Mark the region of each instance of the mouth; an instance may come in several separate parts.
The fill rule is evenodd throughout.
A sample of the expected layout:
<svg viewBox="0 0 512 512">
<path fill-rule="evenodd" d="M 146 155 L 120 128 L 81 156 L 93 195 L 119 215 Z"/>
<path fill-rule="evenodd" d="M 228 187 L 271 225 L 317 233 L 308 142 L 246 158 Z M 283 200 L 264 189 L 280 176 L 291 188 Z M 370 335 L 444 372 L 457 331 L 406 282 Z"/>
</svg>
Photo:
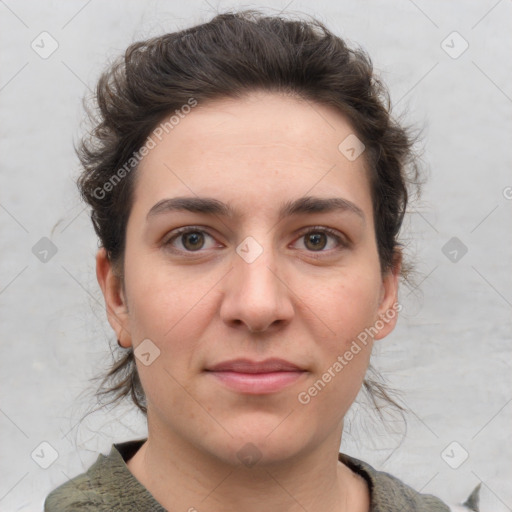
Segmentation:
<svg viewBox="0 0 512 512">
<path fill-rule="evenodd" d="M 305 375 L 307 371 L 295 364 L 282 359 L 270 359 L 259 362 L 246 359 L 236 359 L 238 360 L 225 361 L 206 369 L 205 371 L 223 385 L 234 391 L 246 394 L 265 394 L 278 392 L 294 383 Z"/>
</svg>

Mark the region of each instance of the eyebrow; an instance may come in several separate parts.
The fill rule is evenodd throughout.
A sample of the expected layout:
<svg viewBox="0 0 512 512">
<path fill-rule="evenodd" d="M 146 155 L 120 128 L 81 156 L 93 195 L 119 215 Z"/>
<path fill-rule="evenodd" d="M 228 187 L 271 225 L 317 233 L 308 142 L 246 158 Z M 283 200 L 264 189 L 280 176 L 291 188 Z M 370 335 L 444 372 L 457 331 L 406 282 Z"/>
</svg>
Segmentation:
<svg viewBox="0 0 512 512">
<path fill-rule="evenodd" d="M 230 205 L 222 202 L 216 199 L 207 197 L 175 197 L 161 200 L 154 205 L 149 211 L 146 218 L 148 220 L 154 216 L 174 211 L 187 211 L 189 212 L 223 216 L 232 218 L 242 216 Z M 348 200 L 336 197 L 332 198 L 322 198 L 311 196 L 304 196 L 297 199 L 285 202 L 279 209 L 278 218 L 279 222 L 286 217 L 299 214 L 303 214 L 326 213 L 336 211 L 357 214 L 365 223 L 366 219 L 364 213 L 360 207 Z"/>
</svg>

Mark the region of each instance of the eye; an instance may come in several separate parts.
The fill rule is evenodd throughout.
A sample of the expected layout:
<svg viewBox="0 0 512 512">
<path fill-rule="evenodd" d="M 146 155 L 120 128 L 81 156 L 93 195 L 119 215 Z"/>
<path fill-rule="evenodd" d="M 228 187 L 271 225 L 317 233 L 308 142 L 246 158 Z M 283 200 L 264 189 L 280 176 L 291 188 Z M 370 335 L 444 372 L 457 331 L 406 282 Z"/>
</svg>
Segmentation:
<svg viewBox="0 0 512 512">
<path fill-rule="evenodd" d="M 304 240 L 303 245 L 309 252 L 328 252 L 329 248 L 334 250 L 348 246 L 347 242 L 335 231 L 331 229 L 323 227 L 315 227 L 313 228 L 309 228 L 308 231 L 302 233 L 299 240 Z"/>
<path fill-rule="evenodd" d="M 213 248 L 218 246 L 214 238 L 204 230 L 195 226 L 187 226 L 173 231 L 168 239 L 162 244 L 166 247 L 177 252 L 186 252 L 190 253 Z M 323 253 L 343 248 L 348 247 L 348 242 L 336 231 L 329 228 L 316 226 L 303 231 L 298 240 L 303 240 L 302 245 L 299 249 L 305 249 L 309 252 Z M 210 244 L 208 246 L 208 240 L 210 240 Z"/>
<path fill-rule="evenodd" d="M 202 249 L 207 249 L 212 248 L 216 245 L 214 244 L 209 247 L 205 247 L 205 242 L 208 238 L 214 241 L 214 238 L 203 230 L 192 226 L 181 228 L 174 231 L 173 235 L 164 242 L 164 246 L 170 246 L 178 251 L 192 252 L 196 252 Z"/>
</svg>

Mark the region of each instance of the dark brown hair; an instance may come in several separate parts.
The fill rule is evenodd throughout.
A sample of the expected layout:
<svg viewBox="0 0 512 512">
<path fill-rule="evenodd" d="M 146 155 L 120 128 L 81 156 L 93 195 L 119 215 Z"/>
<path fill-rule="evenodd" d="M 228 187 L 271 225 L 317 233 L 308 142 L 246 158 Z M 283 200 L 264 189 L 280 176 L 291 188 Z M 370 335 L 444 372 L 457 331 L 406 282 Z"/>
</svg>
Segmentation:
<svg viewBox="0 0 512 512">
<path fill-rule="evenodd" d="M 370 177 L 377 245 L 382 272 L 387 272 L 397 264 L 400 243 L 398 237 L 408 200 L 408 186 L 414 184 L 419 187 L 417 161 L 412 150 L 413 139 L 410 132 L 391 118 L 389 96 L 385 87 L 374 74 L 370 57 L 361 49 L 351 48 L 316 19 L 294 20 L 279 16 L 266 16 L 255 10 L 221 13 L 207 23 L 133 44 L 102 75 L 97 86 L 93 116 L 94 127 L 88 136 L 83 138 L 77 151 L 84 169 L 77 182 L 82 196 L 92 209 L 92 221 L 100 242 L 122 281 L 126 225 L 132 204 L 138 152 L 147 142 L 155 127 L 174 113 L 179 114 L 192 100 L 200 104 L 220 98 L 240 98 L 252 91 L 261 90 L 294 95 L 303 99 L 332 107 L 345 115 L 366 148 L 364 154 Z M 145 396 L 136 369 L 132 348 L 120 350 L 121 354 L 104 377 L 98 394 L 111 397 L 110 404 L 128 395 L 145 414 L 146 408 Z M 367 377 L 364 384 L 375 405 L 381 400 L 396 405 L 380 381 Z M 402 265 L 402 277 L 407 278 L 408 266 Z"/>
</svg>

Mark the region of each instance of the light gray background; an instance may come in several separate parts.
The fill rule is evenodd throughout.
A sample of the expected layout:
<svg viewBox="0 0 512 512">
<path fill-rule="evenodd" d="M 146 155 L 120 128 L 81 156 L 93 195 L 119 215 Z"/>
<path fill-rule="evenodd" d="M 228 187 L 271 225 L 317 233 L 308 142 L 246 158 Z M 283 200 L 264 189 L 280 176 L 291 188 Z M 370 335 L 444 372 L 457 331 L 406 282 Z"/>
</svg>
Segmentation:
<svg viewBox="0 0 512 512">
<path fill-rule="evenodd" d="M 511 1 L 326 1 L 304 2 L 290 1 L 287 11 L 313 13 L 338 34 L 366 48 L 391 91 L 397 114 L 408 108 L 407 121 L 425 127 L 425 162 L 431 173 L 421 202 L 413 205 L 405 227 L 409 254 L 418 260 L 419 286 L 414 292 L 404 286 L 400 295 L 404 308 L 396 332 L 379 343 L 374 363 L 401 392 L 409 408 L 407 436 L 400 445 L 400 424 L 394 433 L 365 418 L 364 406 L 356 406 L 341 449 L 399 477 L 417 489 L 438 495 L 450 504 L 463 500 L 477 483 L 482 481 L 482 512 L 512 511 L 512 443 L 510 439 L 512 412 L 511 357 L 511 186 L 512 63 Z M 96 241 L 88 216 L 72 183 L 79 169 L 72 145 L 81 133 L 81 97 L 94 85 L 104 64 L 133 41 L 207 20 L 216 12 L 242 3 L 195 1 L 0 1 L 0 6 L 0 167 L 0 245 L 1 432 L 0 507 L 2 511 L 41 510 L 44 497 L 53 488 L 86 469 L 113 442 L 145 436 L 144 420 L 128 407 L 92 414 L 80 423 L 81 416 L 94 406 L 89 379 L 109 362 L 112 333 L 106 321 L 94 272 Z M 40 468 L 30 455 L 45 440 L 58 452 L 58 459 L 47 469 Z M 60 47 L 44 60 L 30 46 L 42 31 L 48 31 Z M 454 30 L 470 45 L 457 59 L 448 56 L 441 44 Z M 45 264 L 37 259 L 31 249 L 43 236 L 51 239 L 59 252 Z M 469 251 L 455 264 L 441 250 L 455 236 Z M 469 458 L 457 469 L 452 469 L 440 454 L 453 440 L 459 444 L 444 457 L 453 464 L 467 451 Z M 453 35 L 443 45 L 456 54 L 464 42 Z M 243 3 L 283 10 L 287 1 Z"/>
</svg>

